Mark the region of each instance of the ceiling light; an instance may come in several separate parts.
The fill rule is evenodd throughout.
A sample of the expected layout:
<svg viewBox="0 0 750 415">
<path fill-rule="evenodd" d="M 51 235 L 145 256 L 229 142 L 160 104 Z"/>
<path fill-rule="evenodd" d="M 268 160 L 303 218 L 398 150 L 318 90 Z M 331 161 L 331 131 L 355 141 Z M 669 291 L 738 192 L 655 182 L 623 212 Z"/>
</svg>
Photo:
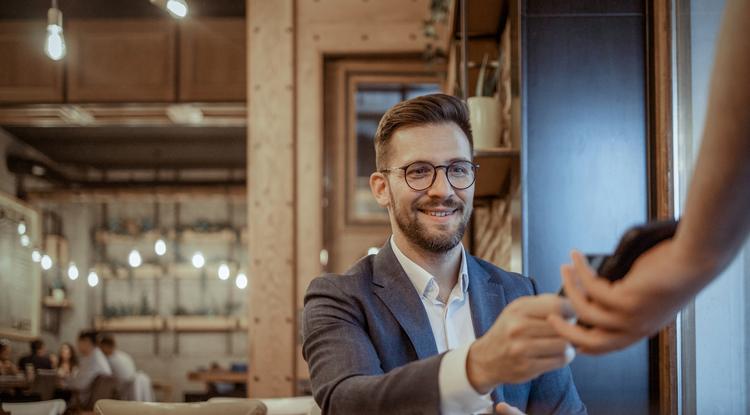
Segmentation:
<svg viewBox="0 0 750 415">
<path fill-rule="evenodd" d="M 18 223 L 17 230 L 17 231 L 19 235 L 23 235 L 26 234 L 27 228 L 27 227 L 24 220 L 22 220 Z"/>
<path fill-rule="evenodd" d="M 196 268 L 200 269 L 201 268 L 205 265 L 205 259 L 201 252 L 196 252 L 192 257 L 192 265 Z"/>
<path fill-rule="evenodd" d="M 189 10 L 187 4 L 185 0 L 150 0 L 151 3 L 169 12 L 173 17 L 181 19 L 187 16 Z"/>
<path fill-rule="evenodd" d="M 49 270 L 53 267 L 53 262 L 50 256 L 46 254 L 42 256 L 41 261 L 41 265 L 44 270 Z"/>
<path fill-rule="evenodd" d="M 75 280 L 77 279 L 79 275 L 79 271 L 74 262 L 71 262 L 68 267 L 67 274 L 70 280 Z"/>
<path fill-rule="evenodd" d="M 52 7 L 48 11 L 48 16 L 47 33 L 44 50 L 48 57 L 56 61 L 62 59 L 66 53 L 65 41 L 63 36 L 62 19 L 62 12 L 57 7 L 57 0 L 52 0 Z"/>
<path fill-rule="evenodd" d="M 91 287 L 95 287 L 99 282 L 99 278 L 96 272 L 92 270 L 92 271 L 89 272 L 87 279 L 88 285 Z"/>
<path fill-rule="evenodd" d="M 218 277 L 222 280 L 226 280 L 229 278 L 230 274 L 230 270 L 229 266 L 225 263 L 223 263 L 219 266 L 218 271 Z"/>
<path fill-rule="evenodd" d="M 139 267 L 142 263 L 142 259 L 140 253 L 135 249 L 133 249 L 129 254 L 128 258 L 128 262 L 131 267 L 135 268 Z"/>
<path fill-rule="evenodd" d="M 37 263 L 41 261 L 42 256 L 40 252 L 36 249 L 32 251 L 31 256 L 33 262 Z"/>
<path fill-rule="evenodd" d="M 30 239 L 28 235 L 25 234 L 20 236 L 20 242 L 23 247 L 28 247 L 30 244 Z"/>
<path fill-rule="evenodd" d="M 240 289 L 244 289 L 246 288 L 248 284 L 248 280 L 245 274 L 243 273 L 239 273 L 236 278 L 235 285 Z"/>
<path fill-rule="evenodd" d="M 159 256 L 164 256 L 166 252 L 167 249 L 165 241 L 163 239 L 159 239 L 155 242 L 154 247 L 154 249 L 155 253 Z"/>
</svg>

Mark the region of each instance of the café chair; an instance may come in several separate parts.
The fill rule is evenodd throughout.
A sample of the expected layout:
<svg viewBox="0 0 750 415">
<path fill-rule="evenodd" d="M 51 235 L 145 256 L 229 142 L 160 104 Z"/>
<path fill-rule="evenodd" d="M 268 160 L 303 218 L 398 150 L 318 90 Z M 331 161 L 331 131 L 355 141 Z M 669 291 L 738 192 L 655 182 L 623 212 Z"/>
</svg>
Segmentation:
<svg viewBox="0 0 750 415">
<path fill-rule="evenodd" d="M 66 409 L 66 404 L 64 400 L 58 399 L 53 400 L 48 400 L 36 402 L 20 403 L 1 403 L 2 410 L 13 415 L 62 415 Z"/>
<path fill-rule="evenodd" d="M 172 403 L 160 403 L 125 401 L 105 399 L 98 401 L 94 407 L 94 415 L 217 415 L 267 415 L 267 408 L 261 401 L 249 399 L 230 402 Z"/>
</svg>

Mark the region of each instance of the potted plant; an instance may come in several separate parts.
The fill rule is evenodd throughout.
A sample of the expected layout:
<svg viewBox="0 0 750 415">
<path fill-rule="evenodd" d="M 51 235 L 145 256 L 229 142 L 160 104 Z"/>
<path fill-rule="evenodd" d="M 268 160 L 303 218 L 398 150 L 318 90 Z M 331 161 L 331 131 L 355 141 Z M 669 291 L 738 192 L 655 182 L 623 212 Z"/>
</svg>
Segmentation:
<svg viewBox="0 0 750 415">
<path fill-rule="evenodd" d="M 475 149 L 483 149 L 500 147 L 502 138 L 502 124 L 500 103 L 496 95 L 498 82 L 500 75 L 500 59 L 496 62 L 495 69 L 489 77 L 487 76 L 489 63 L 487 54 L 485 53 L 480 69 L 476 86 L 476 95 L 467 99 L 470 115 L 470 121 L 472 129 L 474 145 Z"/>
</svg>

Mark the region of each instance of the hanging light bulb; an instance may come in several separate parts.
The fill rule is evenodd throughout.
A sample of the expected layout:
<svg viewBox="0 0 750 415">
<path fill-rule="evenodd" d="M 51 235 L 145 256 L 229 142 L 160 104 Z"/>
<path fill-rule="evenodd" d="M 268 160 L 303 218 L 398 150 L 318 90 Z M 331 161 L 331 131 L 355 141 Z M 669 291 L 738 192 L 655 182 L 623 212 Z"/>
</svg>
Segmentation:
<svg viewBox="0 0 750 415">
<path fill-rule="evenodd" d="M 129 254 L 128 258 L 128 262 L 131 267 L 135 268 L 139 267 L 142 263 L 142 259 L 140 253 L 135 249 L 133 249 Z"/>
<path fill-rule="evenodd" d="M 79 276 L 79 271 L 77 267 L 74 262 L 70 262 L 67 272 L 67 274 L 70 280 L 76 280 Z"/>
<path fill-rule="evenodd" d="M 157 6 L 168 11 L 173 17 L 181 19 L 188 15 L 188 6 L 185 0 L 150 0 L 152 4 Z"/>
<path fill-rule="evenodd" d="M 40 262 L 42 257 L 41 253 L 38 250 L 34 249 L 31 254 L 32 261 L 36 263 Z"/>
<path fill-rule="evenodd" d="M 99 278 L 96 272 L 92 270 L 93 271 L 90 271 L 87 278 L 87 282 L 90 287 L 94 287 L 98 285 L 99 281 Z"/>
<path fill-rule="evenodd" d="M 20 236 L 20 242 L 23 247 L 28 247 L 30 244 L 30 239 L 28 235 L 24 234 Z"/>
<path fill-rule="evenodd" d="M 47 34 L 45 42 L 45 52 L 47 56 L 56 61 L 62 59 L 66 53 L 66 48 L 64 39 L 62 25 L 62 13 L 57 6 L 57 0 L 52 0 L 52 6 L 48 11 L 48 17 Z"/>
<path fill-rule="evenodd" d="M 165 242 L 163 239 L 159 239 L 155 242 L 154 246 L 154 250 L 155 252 L 158 256 L 162 256 L 166 254 L 167 247 Z"/>
<path fill-rule="evenodd" d="M 18 223 L 17 230 L 17 231 L 19 235 L 23 235 L 26 233 L 27 229 L 27 227 L 24 220 L 22 220 Z"/>
<path fill-rule="evenodd" d="M 236 286 L 240 289 L 244 289 L 247 287 L 248 281 L 246 275 L 243 273 L 239 273 L 236 278 L 235 282 Z"/>
<path fill-rule="evenodd" d="M 192 265 L 196 268 L 200 269 L 201 268 L 205 265 L 205 259 L 202 253 L 200 252 L 196 252 L 192 257 Z"/>
<path fill-rule="evenodd" d="M 53 265 L 53 261 L 49 255 L 46 254 L 42 256 L 41 260 L 41 264 L 42 268 L 46 271 L 51 269 Z"/>
<path fill-rule="evenodd" d="M 218 271 L 218 277 L 222 280 L 226 280 L 229 278 L 230 274 L 230 270 L 229 266 L 225 263 L 223 263 L 219 266 Z"/>
</svg>

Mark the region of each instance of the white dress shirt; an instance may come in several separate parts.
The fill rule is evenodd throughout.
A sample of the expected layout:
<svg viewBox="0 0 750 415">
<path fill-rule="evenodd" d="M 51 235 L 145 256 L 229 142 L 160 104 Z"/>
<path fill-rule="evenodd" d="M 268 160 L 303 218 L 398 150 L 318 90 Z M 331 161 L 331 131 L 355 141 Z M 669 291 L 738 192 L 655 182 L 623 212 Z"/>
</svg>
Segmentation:
<svg viewBox="0 0 750 415">
<path fill-rule="evenodd" d="M 441 362 L 438 379 L 442 414 L 493 413 L 492 402 L 489 394 L 481 395 L 473 388 L 469 382 L 466 370 L 466 360 L 470 346 L 476 338 L 473 327 L 468 292 L 469 279 L 465 251 L 461 244 L 461 264 L 457 283 L 450 294 L 447 305 L 439 300 L 439 288 L 434 276 L 404 255 L 397 246 L 393 237 L 389 240 L 397 259 L 419 294 L 428 317 L 439 354 L 447 351 Z"/>
<path fill-rule="evenodd" d="M 68 379 L 66 386 L 70 389 L 79 391 L 79 397 L 82 402 L 86 402 L 90 395 L 90 389 L 95 378 L 100 375 L 111 376 L 112 372 L 107 359 L 103 352 L 96 346 L 90 355 L 80 358 L 78 370 Z"/>
</svg>

